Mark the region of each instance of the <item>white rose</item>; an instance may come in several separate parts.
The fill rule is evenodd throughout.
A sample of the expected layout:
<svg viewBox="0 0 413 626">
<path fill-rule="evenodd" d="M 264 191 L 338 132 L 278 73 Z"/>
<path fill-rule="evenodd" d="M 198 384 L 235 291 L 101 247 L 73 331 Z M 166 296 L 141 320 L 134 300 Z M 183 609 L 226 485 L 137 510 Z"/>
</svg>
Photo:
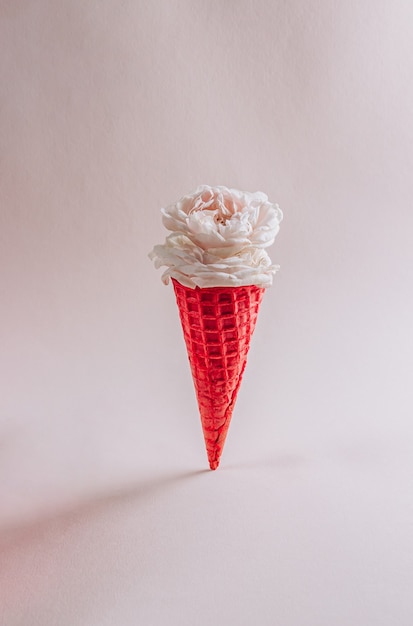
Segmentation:
<svg viewBox="0 0 413 626">
<path fill-rule="evenodd" d="M 194 193 L 184 197 L 176 203 L 162 210 L 164 226 L 170 231 L 182 233 L 202 249 L 211 251 L 223 258 L 230 256 L 248 246 L 263 248 L 270 246 L 273 242 L 279 230 L 279 225 L 282 219 L 282 213 L 278 206 L 269 202 L 267 196 L 262 192 L 250 193 L 227 188 L 222 186 L 214 188 L 204 185 L 199 187 Z"/>
<path fill-rule="evenodd" d="M 162 210 L 164 226 L 172 232 L 166 239 L 164 244 L 155 246 L 149 256 L 155 261 L 155 267 L 168 266 L 161 279 L 167 284 L 171 276 L 188 287 L 238 286 L 254 284 L 263 287 L 271 286 L 273 277 L 279 266 L 272 265 L 269 257 L 264 249 L 272 244 L 279 229 L 282 213 L 278 206 L 270 203 L 266 195 L 260 192 L 250 193 L 222 187 L 213 188 L 205 185 L 200 187 L 192 194 L 186 196 L 176 203 Z"/>
</svg>

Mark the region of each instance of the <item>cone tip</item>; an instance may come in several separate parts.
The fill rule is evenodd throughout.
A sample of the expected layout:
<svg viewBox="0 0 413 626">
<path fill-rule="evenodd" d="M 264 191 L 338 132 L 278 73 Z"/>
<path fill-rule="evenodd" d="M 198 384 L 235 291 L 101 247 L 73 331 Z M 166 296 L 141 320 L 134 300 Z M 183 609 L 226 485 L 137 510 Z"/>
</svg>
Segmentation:
<svg viewBox="0 0 413 626">
<path fill-rule="evenodd" d="M 209 463 L 211 471 L 212 470 L 216 470 L 218 468 L 219 464 L 219 460 L 211 460 Z"/>
</svg>

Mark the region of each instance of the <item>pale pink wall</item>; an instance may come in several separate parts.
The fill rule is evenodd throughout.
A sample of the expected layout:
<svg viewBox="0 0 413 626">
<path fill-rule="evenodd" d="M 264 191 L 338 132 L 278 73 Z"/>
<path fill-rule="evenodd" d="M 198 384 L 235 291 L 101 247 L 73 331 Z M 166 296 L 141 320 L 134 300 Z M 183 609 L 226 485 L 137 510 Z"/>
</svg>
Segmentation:
<svg viewBox="0 0 413 626">
<path fill-rule="evenodd" d="M 370 371 L 367 383 L 376 388 L 394 376 L 392 397 L 403 397 L 406 370 L 396 365 L 412 336 L 394 335 L 393 324 L 409 324 L 410 293 L 407 287 L 412 265 L 412 47 L 410 35 L 413 6 L 410 2 L 363 2 L 356 6 L 338 2 L 224 2 L 220 3 L 192 2 L 1 2 L 1 67 L 1 370 L 4 387 L 0 406 L 7 447 L 22 446 L 21 453 L 37 467 L 59 460 L 63 482 L 75 448 L 83 481 L 109 480 L 113 473 L 130 470 L 147 448 L 160 446 L 149 431 L 143 443 L 136 423 L 163 414 L 167 393 L 174 416 L 189 381 L 175 381 L 168 369 L 184 356 L 171 293 L 164 289 L 145 254 L 163 235 L 158 209 L 203 182 L 264 190 L 284 208 L 285 220 L 272 257 L 283 266 L 262 315 L 260 357 L 254 365 L 257 377 L 282 376 L 282 390 L 312 387 L 322 405 L 315 419 L 327 426 L 331 417 L 321 396 L 332 385 L 347 398 L 335 370 L 343 367 L 362 403 L 377 403 L 353 378 L 356 370 Z M 293 413 L 301 429 L 308 427 L 295 397 L 284 397 L 282 413 Z M 13 457 L 5 471 L 15 485 L 25 472 L 15 470 Z M 88 460 L 91 451 L 99 454 L 97 477 Z M 395 360 L 392 366 L 379 363 L 382 349 Z M 277 409 L 270 393 L 264 391 L 271 415 Z M 44 444 L 43 430 L 52 438 L 54 451 Z M 159 384 L 166 394 L 151 396 Z M 115 433 L 121 454 L 112 446 Z M 8 497 L 17 498 L 14 486 Z"/>
<path fill-rule="evenodd" d="M 373 441 L 373 450 L 388 444 L 398 458 L 407 458 L 407 443 L 411 437 L 412 299 L 413 4 L 410 0 L 314 1 L 166 1 L 0 0 L 0 381 L 0 422 L 1 524 L 7 526 L 29 520 L 163 467 L 168 471 L 203 467 L 204 449 L 173 296 L 147 258 L 147 252 L 164 237 L 158 209 L 204 182 L 264 191 L 284 209 L 285 219 L 271 256 L 282 268 L 266 297 L 225 455 L 227 464 L 267 457 L 277 447 L 323 446 L 345 450 Z"/>
</svg>

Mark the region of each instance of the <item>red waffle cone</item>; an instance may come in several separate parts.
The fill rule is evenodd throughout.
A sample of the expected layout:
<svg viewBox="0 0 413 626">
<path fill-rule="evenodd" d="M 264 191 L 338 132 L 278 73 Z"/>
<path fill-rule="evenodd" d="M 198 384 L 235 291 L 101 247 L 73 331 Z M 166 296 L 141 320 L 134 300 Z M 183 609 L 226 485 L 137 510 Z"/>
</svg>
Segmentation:
<svg viewBox="0 0 413 626">
<path fill-rule="evenodd" d="M 254 285 L 236 287 L 188 288 L 173 279 L 173 283 L 194 383 L 202 425 L 210 468 L 214 470 L 218 467 L 233 411 L 246 363 L 251 340 L 264 290 Z"/>
</svg>

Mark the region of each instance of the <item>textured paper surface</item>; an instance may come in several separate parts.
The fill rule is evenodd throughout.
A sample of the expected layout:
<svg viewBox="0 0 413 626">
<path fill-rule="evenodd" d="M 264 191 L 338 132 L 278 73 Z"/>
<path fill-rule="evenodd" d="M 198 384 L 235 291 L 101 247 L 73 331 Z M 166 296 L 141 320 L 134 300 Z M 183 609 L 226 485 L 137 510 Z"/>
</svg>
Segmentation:
<svg viewBox="0 0 413 626">
<path fill-rule="evenodd" d="M 0 623 L 5 626 L 224 625 L 231 626 L 411 626 L 413 620 L 411 531 L 412 493 L 413 215 L 412 211 L 413 5 L 410 0 L 221 1 L 0 0 L 0 412 Z M 284 211 L 283 227 L 270 254 L 282 267 L 263 301 L 225 452 L 225 467 L 204 473 L 205 450 L 172 287 L 164 288 L 146 253 L 164 236 L 158 209 L 204 182 L 266 192 Z"/>
</svg>

